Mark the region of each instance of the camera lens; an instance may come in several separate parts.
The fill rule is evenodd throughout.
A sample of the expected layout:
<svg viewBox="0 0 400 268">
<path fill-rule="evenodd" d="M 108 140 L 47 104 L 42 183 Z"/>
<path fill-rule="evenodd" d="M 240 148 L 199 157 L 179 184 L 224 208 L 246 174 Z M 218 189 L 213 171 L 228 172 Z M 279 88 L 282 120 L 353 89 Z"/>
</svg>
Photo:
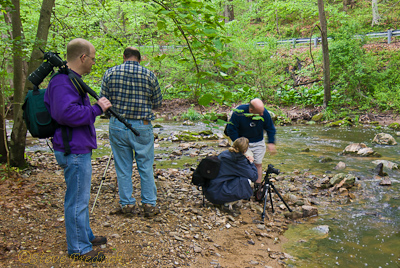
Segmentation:
<svg viewBox="0 0 400 268">
<path fill-rule="evenodd" d="M 28 80 L 33 84 L 37 86 L 41 85 L 40 84 L 44 79 L 53 69 L 53 65 L 52 65 L 48 62 L 43 62 L 36 70 L 29 75 Z"/>
</svg>

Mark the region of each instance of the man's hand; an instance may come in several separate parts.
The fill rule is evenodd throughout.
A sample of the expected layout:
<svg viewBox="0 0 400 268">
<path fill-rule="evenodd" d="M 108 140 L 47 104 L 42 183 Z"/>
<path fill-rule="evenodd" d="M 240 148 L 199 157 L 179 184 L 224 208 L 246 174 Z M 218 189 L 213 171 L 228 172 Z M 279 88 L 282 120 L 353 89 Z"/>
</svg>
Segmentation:
<svg viewBox="0 0 400 268">
<path fill-rule="evenodd" d="M 275 155 L 277 153 L 276 148 L 274 143 L 268 143 L 267 146 L 269 151 L 271 155 Z"/>
<path fill-rule="evenodd" d="M 97 102 L 97 103 L 101 108 L 103 111 L 104 112 L 113 105 L 111 103 L 107 98 L 103 97 L 101 97 Z"/>
</svg>

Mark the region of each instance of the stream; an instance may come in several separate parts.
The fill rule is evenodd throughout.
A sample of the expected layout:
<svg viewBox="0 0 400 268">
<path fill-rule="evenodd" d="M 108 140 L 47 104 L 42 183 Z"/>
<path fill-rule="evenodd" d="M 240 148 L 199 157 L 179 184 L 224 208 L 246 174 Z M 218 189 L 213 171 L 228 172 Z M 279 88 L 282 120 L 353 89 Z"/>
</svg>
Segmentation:
<svg viewBox="0 0 400 268">
<path fill-rule="evenodd" d="M 354 174 L 357 178 L 358 187 L 349 190 L 357 192 L 357 198 L 347 204 L 334 204 L 324 207 L 318 206 L 319 216 L 300 221 L 295 221 L 284 234 L 288 241 L 283 244 L 284 251 L 296 259 L 288 262 L 288 267 L 400 267 L 400 170 L 383 169 L 388 174 L 392 182 L 392 186 L 380 186 L 378 181 L 373 178 L 375 165 L 371 161 L 378 160 L 387 160 L 400 165 L 400 145 L 388 146 L 373 144 L 372 141 L 376 134 L 384 132 L 390 134 L 400 142 L 394 130 L 384 128 L 380 129 L 371 126 L 367 127 L 327 128 L 320 126 L 300 126 L 277 126 L 276 145 L 278 153 L 273 156 L 266 155 L 263 167 L 272 164 L 283 174 L 291 174 L 296 170 L 302 173 L 307 171 L 320 178 L 325 174 L 332 175 L 341 172 Z M 191 157 L 187 151 L 179 158 L 170 157 L 172 151 L 178 150 L 178 143 L 169 141 L 161 141 L 155 150 L 157 168 L 179 168 L 191 166 L 200 157 Z M 169 123 L 161 122 L 162 128 L 155 128 L 154 132 L 158 134 L 160 138 L 167 138 L 174 132 L 186 130 L 196 131 L 208 128 L 202 123 L 198 123 L 194 126 L 184 126 L 180 123 L 174 122 Z M 344 156 L 340 154 L 348 144 L 363 142 L 383 157 L 362 157 Z M 94 158 L 111 153 L 107 138 L 99 141 L 99 149 L 94 151 Z M 96 120 L 96 130 L 99 135 L 108 132 L 108 120 Z M 219 152 L 227 148 L 218 148 L 218 141 L 208 141 L 206 150 L 201 149 L 201 153 L 208 153 L 214 150 Z M 44 141 L 27 146 L 27 150 L 49 150 Z M 341 171 L 333 169 L 339 161 L 346 163 L 346 169 Z M 333 159 L 325 164 L 320 161 L 324 157 Z M 223 132 L 223 127 L 218 127 L 212 131 L 219 133 Z"/>
</svg>

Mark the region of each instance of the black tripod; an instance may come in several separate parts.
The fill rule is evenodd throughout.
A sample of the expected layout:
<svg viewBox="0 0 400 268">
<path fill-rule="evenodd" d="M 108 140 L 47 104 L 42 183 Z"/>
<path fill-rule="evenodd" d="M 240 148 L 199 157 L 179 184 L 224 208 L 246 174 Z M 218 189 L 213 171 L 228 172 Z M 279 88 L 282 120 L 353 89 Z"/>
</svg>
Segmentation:
<svg viewBox="0 0 400 268">
<path fill-rule="evenodd" d="M 262 219 L 260 220 L 264 221 L 268 195 L 269 193 L 270 202 L 273 214 L 275 212 L 274 209 L 271 191 L 271 187 L 273 188 L 274 192 L 278 195 L 282 202 L 283 202 L 290 212 L 292 212 L 292 211 L 283 198 L 279 192 L 270 180 L 270 174 L 273 173 L 278 175 L 280 172 L 279 170 L 275 168 L 272 164 L 269 164 L 264 179 L 259 189 L 256 193 L 256 200 L 260 200 L 261 201 L 264 197 L 264 206 L 262 214 Z"/>
</svg>

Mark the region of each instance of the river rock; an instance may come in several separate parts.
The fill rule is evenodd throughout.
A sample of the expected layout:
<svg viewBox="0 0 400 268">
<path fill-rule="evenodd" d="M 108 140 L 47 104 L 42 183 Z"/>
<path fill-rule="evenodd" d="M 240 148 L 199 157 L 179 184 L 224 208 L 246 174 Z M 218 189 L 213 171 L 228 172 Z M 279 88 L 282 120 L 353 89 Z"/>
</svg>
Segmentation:
<svg viewBox="0 0 400 268">
<path fill-rule="evenodd" d="M 372 142 L 375 143 L 383 145 L 397 145 L 397 143 L 395 139 L 390 134 L 384 133 L 378 133 L 374 138 Z"/>
<path fill-rule="evenodd" d="M 342 170 L 346 168 L 346 164 L 344 162 L 340 161 L 336 166 L 334 169 L 337 170 Z"/>
<path fill-rule="evenodd" d="M 350 174 L 338 173 L 340 174 L 337 174 L 329 180 L 331 185 L 335 185 L 337 189 L 343 186 L 343 187 L 350 188 L 354 186 L 355 184 L 356 178 L 354 175 Z"/>
<path fill-rule="evenodd" d="M 379 176 L 384 176 L 383 167 L 384 166 L 383 163 L 378 163 L 374 170 L 374 173 L 378 175 Z"/>
<path fill-rule="evenodd" d="M 364 143 L 353 143 L 349 145 L 344 149 L 343 154 L 349 153 L 350 154 L 357 154 L 358 151 L 364 148 L 368 148 L 367 147 Z"/>
<path fill-rule="evenodd" d="M 313 230 L 314 230 L 320 233 L 324 234 L 328 234 L 329 232 L 329 226 L 327 225 L 320 225 L 318 226 L 313 228 Z"/>
<path fill-rule="evenodd" d="M 372 163 L 377 165 L 382 164 L 383 164 L 383 167 L 388 168 L 393 170 L 398 169 L 398 165 L 390 161 L 384 160 L 374 160 L 376 161 L 372 161 Z"/>
<path fill-rule="evenodd" d="M 314 115 L 311 120 L 317 122 L 321 121 L 324 115 L 323 113 L 319 113 L 315 115 Z"/>
<path fill-rule="evenodd" d="M 385 176 L 381 181 L 379 184 L 382 186 L 391 186 L 392 184 L 391 179 L 387 176 Z"/>
<path fill-rule="evenodd" d="M 381 155 L 373 150 L 373 149 L 368 147 L 363 143 L 354 143 L 347 146 L 342 153 L 344 155 L 348 154 L 353 155 L 365 157 L 371 156 L 380 157 Z"/>
<path fill-rule="evenodd" d="M 303 206 L 302 207 L 303 217 L 307 217 L 316 216 L 318 215 L 318 209 L 316 207 L 312 206 L 305 205 Z"/>
</svg>

